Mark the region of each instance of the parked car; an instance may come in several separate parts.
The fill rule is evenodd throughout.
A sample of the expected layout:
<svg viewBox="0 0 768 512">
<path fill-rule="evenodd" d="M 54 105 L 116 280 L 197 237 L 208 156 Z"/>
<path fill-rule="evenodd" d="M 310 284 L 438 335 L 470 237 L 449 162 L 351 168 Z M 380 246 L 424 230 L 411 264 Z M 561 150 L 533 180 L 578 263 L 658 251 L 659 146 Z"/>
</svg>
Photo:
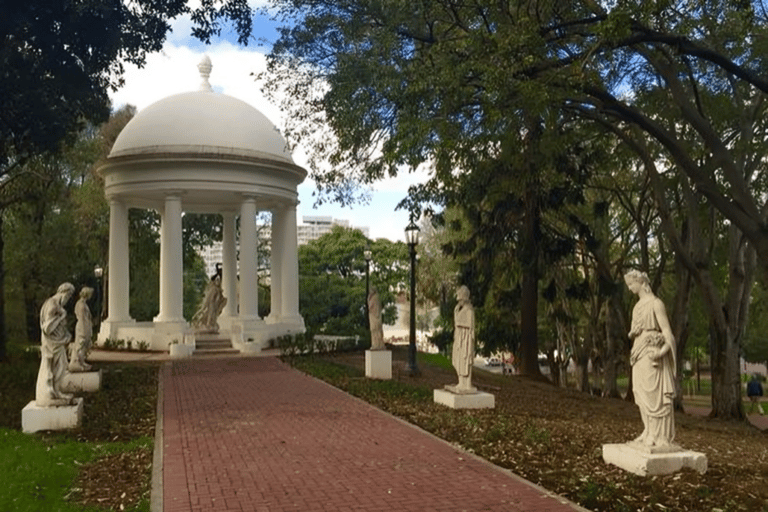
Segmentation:
<svg viewBox="0 0 768 512">
<path fill-rule="evenodd" d="M 501 366 L 501 361 L 500 359 L 495 357 L 490 357 L 492 358 L 486 358 L 485 361 L 485 365 L 488 366 Z"/>
</svg>

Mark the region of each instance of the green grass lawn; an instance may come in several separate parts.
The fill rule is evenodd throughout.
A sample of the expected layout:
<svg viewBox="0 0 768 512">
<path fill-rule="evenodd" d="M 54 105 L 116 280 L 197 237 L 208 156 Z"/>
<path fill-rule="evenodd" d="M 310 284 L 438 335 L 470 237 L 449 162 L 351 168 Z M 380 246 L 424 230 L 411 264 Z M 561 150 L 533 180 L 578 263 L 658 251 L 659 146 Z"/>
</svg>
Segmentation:
<svg viewBox="0 0 768 512">
<path fill-rule="evenodd" d="M 79 429 L 55 433 L 47 432 L 28 434 L 21 432 L 21 411 L 33 397 L 39 364 L 39 354 L 24 351 L 22 346 L 10 345 L 9 350 L 9 361 L 0 365 L 0 473 L 2 480 L 0 487 L 0 511 L 39 511 L 52 512 L 121 510 L 114 499 L 105 507 L 83 503 L 84 489 L 78 487 L 78 477 L 88 466 L 118 454 L 141 450 L 151 452 L 154 444 L 153 437 L 157 384 L 157 366 L 108 365 L 101 368 L 103 373 L 102 388 L 98 393 L 85 394 L 83 424 Z M 149 486 L 150 466 L 140 478 L 147 483 L 134 501 L 125 500 L 123 510 L 131 512 L 149 511 Z M 104 475 L 116 479 L 119 475 Z"/>
<path fill-rule="evenodd" d="M 85 506 L 72 500 L 79 490 L 73 486 L 82 466 L 99 458 L 117 452 L 134 450 L 138 448 L 152 449 L 153 439 L 144 437 L 128 443 L 104 443 L 82 442 L 65 435 L 32 435 L 4 428 L 0 432 L 0 473 L 3 477 L 3 484 L 0 488 L 0 510 L 20 512 L 59 511 L 63 512 L 104 511 L 100 506 Z M 137 512 L 149 510 L 149 502 L 146 498 L 136 506 L 124 509 Z"/>
</svg>

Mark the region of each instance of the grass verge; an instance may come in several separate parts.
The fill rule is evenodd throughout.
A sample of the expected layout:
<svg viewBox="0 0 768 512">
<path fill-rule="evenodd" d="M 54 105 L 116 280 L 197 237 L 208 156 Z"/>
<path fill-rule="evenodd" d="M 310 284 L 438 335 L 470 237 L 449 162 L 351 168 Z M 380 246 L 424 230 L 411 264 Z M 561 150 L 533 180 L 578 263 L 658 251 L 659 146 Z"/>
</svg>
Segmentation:
<svg viewBox="0 0 768 512">
<path fill-rule="evenodd" d="M 83 424 L 79 429 L 63 432 L 46 432 L 27 434 L 21 432 L 21 409 L 33 399 L 40 355 L 22 350 L 9 350 L 9 362 L 0 365 L 0 474 L 4 477 L 0 489 L 0 511 L 93 511 L 116 510 L 134 512 L 149 512 L 149 502 L 158 371 L 158 365 L 95 364 L 93 370 L 102 370 L 102 386 L 100 392 L 85 394 Z"/>
</svg>

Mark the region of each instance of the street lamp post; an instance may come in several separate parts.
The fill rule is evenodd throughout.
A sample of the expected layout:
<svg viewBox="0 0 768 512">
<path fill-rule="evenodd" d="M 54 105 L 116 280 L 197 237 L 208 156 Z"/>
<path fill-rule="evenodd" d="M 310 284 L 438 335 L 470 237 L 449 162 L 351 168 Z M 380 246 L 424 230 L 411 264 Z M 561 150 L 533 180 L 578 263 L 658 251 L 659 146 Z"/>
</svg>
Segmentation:
<svg viewBox="0 0 768 512">
<path fill-rule="evenodd" d="M 410 263 L 411 267 L 410 286 L 410 327 L 407 371 L 410 376 L 415 376 L 421 374 L 416 363 L 416 317 L 415 307 L 416 299 L 415 295 L 416 275 L 416 268 L 415 264 L 416 256 L 416 247 L 419 242 L 419 228 L 412 220 L 409 225 L 405 228 L 405 239 L 410 251 Z"/>
<path fill-rule="evenodd" d="M 372 258 L 372 253 L 368 248 L 364 252 L 364 258 L 366 262 L 366 289 L 365 306 L 366 324 L 370 333 L 370 320 L 369 303 L 368 298 L 370 293 L 369 286 L 369 272 L 370 262 Z"/>
<path fill-rule="evenodd" d="M 102 292 L 102 284 L 103 268 L 97 264 L 94 268 L 94 275 L 96 279 L 97 285 L 95 307 L 97 320 L 96 327 L 100 327 L 100 325 L 102 314 L 101 308 L 102 308 L 101 300 Z"/>
</svg>

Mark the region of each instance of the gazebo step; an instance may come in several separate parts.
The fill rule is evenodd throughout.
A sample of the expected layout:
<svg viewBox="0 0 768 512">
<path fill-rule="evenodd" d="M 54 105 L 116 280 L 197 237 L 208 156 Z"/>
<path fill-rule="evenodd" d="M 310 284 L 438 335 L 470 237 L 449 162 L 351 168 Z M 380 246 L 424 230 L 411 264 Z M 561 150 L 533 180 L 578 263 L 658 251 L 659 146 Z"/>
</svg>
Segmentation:
<svg viewBox="0 0 768 512">
<path fill-rule="evenodd" d="M 204 349 L 196 348 L 194 352 L 193 351 L 193 356 L 220 355 L 239 355 L 240 351 L 236 349 L 232 348 L 212 348 Z"/>
<path fill-rule="evenodd" d="M 227 339 L 222 339 L 220 340 L 197 340 L 195 344 L 197 350 L 204 349 L 227 349 L 232 348 L 231 340 Z"/>
</svg>

